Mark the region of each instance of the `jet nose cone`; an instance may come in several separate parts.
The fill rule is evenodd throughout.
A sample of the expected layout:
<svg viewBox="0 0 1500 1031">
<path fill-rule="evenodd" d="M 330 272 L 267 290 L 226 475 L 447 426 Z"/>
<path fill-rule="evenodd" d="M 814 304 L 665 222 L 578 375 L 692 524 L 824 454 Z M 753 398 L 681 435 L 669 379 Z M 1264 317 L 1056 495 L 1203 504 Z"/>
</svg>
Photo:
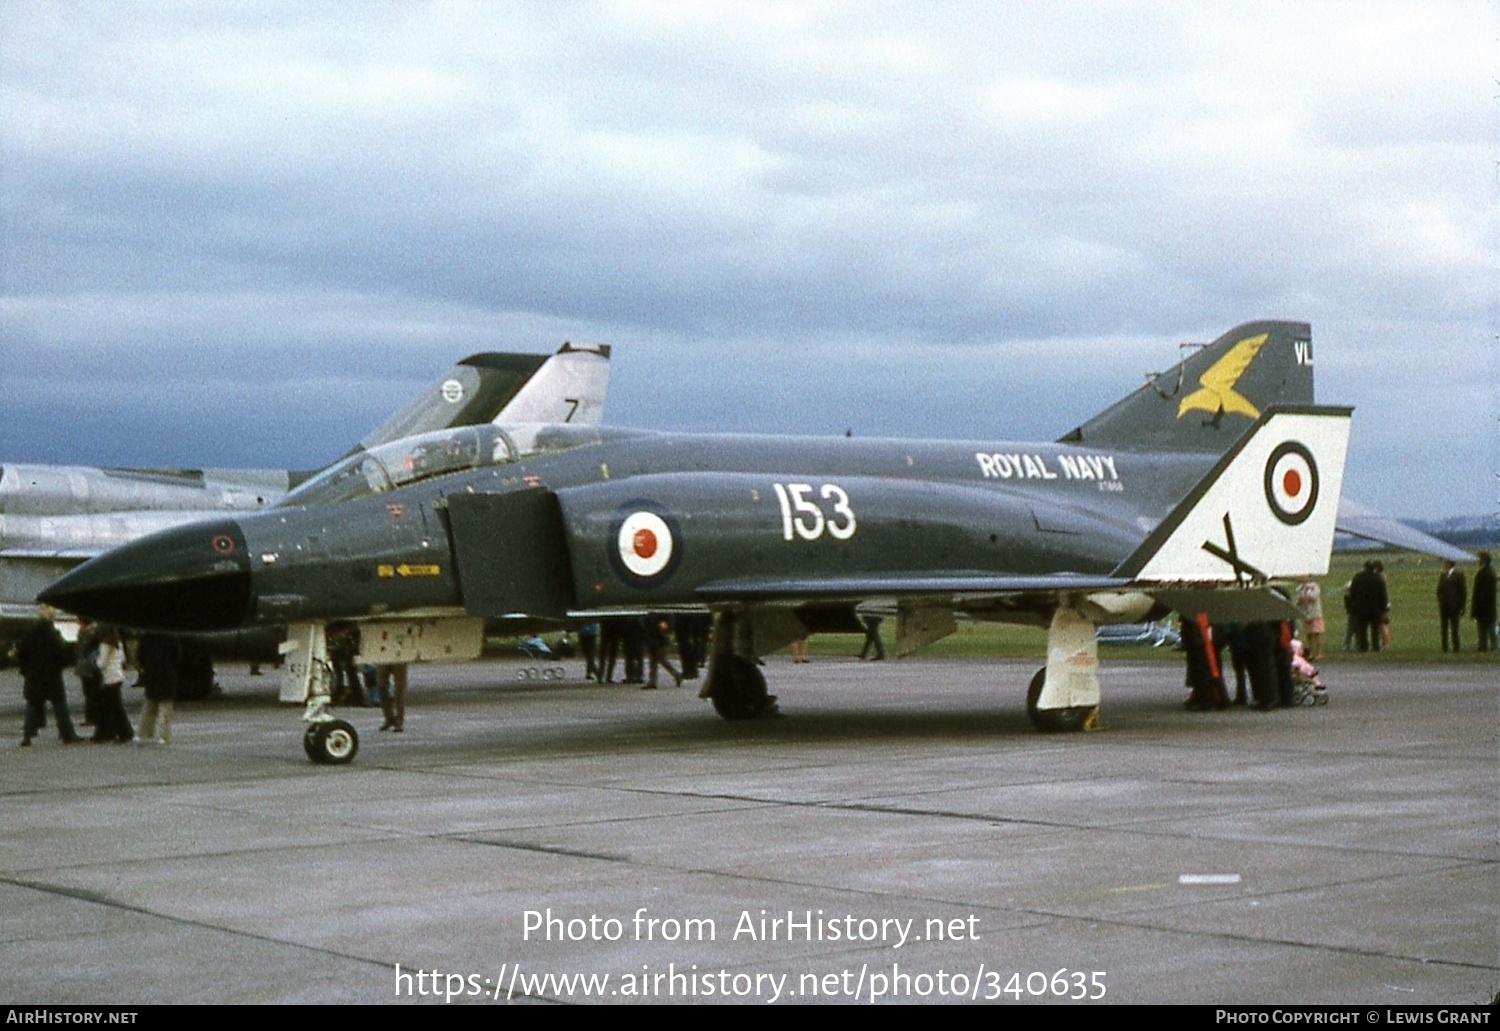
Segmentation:
<svg viewBox="0 0 1500 1031">
<path fill-rule="evenodd" d="M 217 631 L 238 628 L 244 623 L 250 608 L 250 568 L 243 532 L 234 520 L 218 520 L 179 527 L 153 534 L 96 557 L 63 576 L 40 594 L 38 600 L 76 615 L 133 628 L 177 632 Z"/>
</svg>

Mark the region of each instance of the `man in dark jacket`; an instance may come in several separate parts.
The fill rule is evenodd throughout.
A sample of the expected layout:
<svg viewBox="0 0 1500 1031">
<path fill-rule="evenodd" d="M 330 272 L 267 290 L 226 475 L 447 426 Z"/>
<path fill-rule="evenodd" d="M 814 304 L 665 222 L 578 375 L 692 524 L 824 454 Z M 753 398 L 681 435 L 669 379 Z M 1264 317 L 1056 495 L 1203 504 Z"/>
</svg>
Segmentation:
<svg viewBox="0 0 1500 1031">
<path fill-rule="evenodd" d="M 1360 652 L 1370 651 L 1372 638 L 1374 650 L 1378 652 L 1381 648 L 1380 621 L 1389 604 L 1387 588 L 1373 561 L 1366 561 L 1363 570 L 1352 579 L 1349 595 L 1349 610 L 1354 625 L 1357 647 Z"/>
<path fill-rule="evenodd" d="M 137 647 L 137 660 L 146 697 L 141 713 L 137 742 L 165 745 L 170 742 L 171 724 L 178 685 L 179 667 L 182 657 L 181 644 L 175 636 L 159 633 L 149 633 L 142 636 Z"/>
<path fill-rule="evenodd" d="M 23 693 L 25 704 L 22 746 L 29 746 L 41 727 L 45 725 L 45 707 L 50 701 L 58 728 L 60 740 L 67 745 L 79 740 L 70 718 L 62 674 L 73 663 L 73 654 L 54 624 L 55 613 L 49 606 L 38 606 L 38 621 L 30 627 L 17 646 L 17 661 L 23 676 Z"/>
<path fill-rule="evenodd" d="M 1442 650 L 1448 653 L 1451 635 L 1452 651 L 1456 653 L 1461 650 L 1459 640 L 1459 626 L 1467 604 L 1467 585 L 1463 573 L 1456 568 L 1453 561 L 1444 559 L 1436 590 L 1436 596 L 1441 623 Z"/>
<path fill-rule="evenodd" d="M 83 727 L 89 727 L 99 723 L 101 713 L 102 681 L 97 663 L 98 643 L 98 630 L 92 621 L 83 618 L 80 623 L 74 650 L 75 663 L 74 672 L 79 679 L 84 701 Z"/>
<path fill-rule="evenodd" d="M 1495 634 L 1497 613 L 1496 608 L 1497 595 L 1496 576 L 1491 563 L 1491 555 L 1487 552 L 1478 552 L 1480 567 L 1475 576 L 1470 611 L 1476 623 L 1479 651 L 1492 651 L 1496 648 Z"/>
</svg>

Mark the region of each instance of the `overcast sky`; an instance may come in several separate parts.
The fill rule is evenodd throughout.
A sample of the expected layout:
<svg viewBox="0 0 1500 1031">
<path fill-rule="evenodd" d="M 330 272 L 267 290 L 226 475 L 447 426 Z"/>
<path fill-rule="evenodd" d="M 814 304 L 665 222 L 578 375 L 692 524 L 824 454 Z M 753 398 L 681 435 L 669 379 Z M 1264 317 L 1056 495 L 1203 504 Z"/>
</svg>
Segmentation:
<svg viewBox="0 0 1500 1031">
<path fill-rule="evenodd" d="M 607 421 L 653 428 L 1053 439 L 1178 359 L 1180 341 L 1206 341 L 1254 317 L 1311 321 L 1320 401 L 1357 406 L 1346 495 L 1399 516 L 1493 512 L 1500 452 L 1496 397 L 1497 23 L 1486 2 L 1110 3 L 99 3 L 0 2 L 0 460 L 139 465 L 314 467 L 334 458 L 458 358 L 478 350 L 552 351 L 565 339 L 615 345 Z"/>
</svg>

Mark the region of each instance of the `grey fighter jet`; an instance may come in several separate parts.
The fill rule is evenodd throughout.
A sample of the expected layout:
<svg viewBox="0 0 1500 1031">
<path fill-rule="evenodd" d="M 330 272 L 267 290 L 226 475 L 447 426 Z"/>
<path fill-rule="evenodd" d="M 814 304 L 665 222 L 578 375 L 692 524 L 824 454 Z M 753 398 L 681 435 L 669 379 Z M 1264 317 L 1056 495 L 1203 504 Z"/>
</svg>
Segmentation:
<svg viewBox="0 0 1500 1031">
<path fill-rule="evenodd" d="M 1341 486 L 1351 409 L 1314 406 L 1311 331 L 1306 323 L 1269 321 L 1241 325 L 1054 442 L 930 441 L 677 434 L 553 423 L 506 423 L 421 434 L 354 455 L 299 487 L 270 511 L 231 515 L 158 533 L 89 561 L 43 592 L 40 599 L 67 611 L 145 628 L 196 632 L 290 623 L 291 669 L 282 698 L 306 701 L 304 747 L 316 762 L 348 762 L 359 745 L 353 728 L 328 712 L 323 627 L 330 620 L 360 620 L 367 658 L 378 648 L 389 663 L 477 655 L 486 618 L 528 626 L 627 612 L 712 612 L 715 628 L 705 695 L 726 719 L 756 718 L 777 711 L 756 660 L 813 631 L 854 626 L 856 606 L 877 605 L 896 612 L 898 652 L 906 654 L 953 631 L 956 616 L 1047 627 L 1047 660 L 1027 690 L 1028 712 L 1042 730 L 1080 730 L 1092 725 L 1100 699 L 1094 626 L 1186 612 L 1222 619 L 1285 618 L 1294 613 L 1274 582 L 1326 571 Z"/>
</svg>

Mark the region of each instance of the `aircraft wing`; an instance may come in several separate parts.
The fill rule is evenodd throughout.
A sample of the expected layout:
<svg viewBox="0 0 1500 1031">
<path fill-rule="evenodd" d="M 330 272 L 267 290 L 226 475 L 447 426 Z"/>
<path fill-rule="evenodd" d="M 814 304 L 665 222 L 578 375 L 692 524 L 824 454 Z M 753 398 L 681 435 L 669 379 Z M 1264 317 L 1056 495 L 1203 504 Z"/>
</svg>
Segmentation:
<svg viewBox="0 0 1500 1031">
<path fill-rule="evenodd" d="M 705 584 L 696 591 L 707 604 L 733 600 L 758 601 L 785 599 L 799 601 L 854 601 L 880 597 L 904 598 L 928 596 L 983 598 L 1030 594 L 1054 595 L 1059 592 L 1117 591 L 1130 588 L 1132 581 L 1122 578 L 1076 575 L 1016 576 L 932 574 L 858 577 L 826 577 L 802 579 L 778 578 L 742 578 L 721 580 Z"/>
<path fill-rule="evenodd" d="M 1468 552 L 1383 514 L 1341 497 L 1336 520 L 1336 530 L 1363 539 L 1460 563 L 1471 563 L 1475 559 Z"/>
<path fill-rule="evenodd" d="M 0 649 L 36 617 L 36 594 L 65 573 L 106 549 L 17 547 L 0 550 Z"/>
<path fill-rule="evenodd" d="M 930 605 L 953 610 L 982 621 L 1036 623 L 1035 614 L 1052 611 L 1062 598 L 1070 597 L 1099 624 L 1130 623 L 1162 616 L 1168 611 L 1207 613 L 1214 622 L 1240 622 L 1297 618 L 1297 611 L 1283 591 L 1264 583 L 1226 590 L 1222 585 L 1142 581 L 1119 577 L 1072 575 L 1020 577 L 931 576 L 810 579 L 753 579 L 727 580 L 704 585 L 698 592 L 706 606 L 733 601 L 791 607 L 849 605 L 920 608 Z"/>
<path fill-rule="evenodd" d="M 114 546 L 113 544 L 102 544 L 95 547 L 47 548 L 8 548 L 0 549 L 0 560 L 28 560 L 67 563 L 79 563 L 95 557 Z"/>
</svg>

